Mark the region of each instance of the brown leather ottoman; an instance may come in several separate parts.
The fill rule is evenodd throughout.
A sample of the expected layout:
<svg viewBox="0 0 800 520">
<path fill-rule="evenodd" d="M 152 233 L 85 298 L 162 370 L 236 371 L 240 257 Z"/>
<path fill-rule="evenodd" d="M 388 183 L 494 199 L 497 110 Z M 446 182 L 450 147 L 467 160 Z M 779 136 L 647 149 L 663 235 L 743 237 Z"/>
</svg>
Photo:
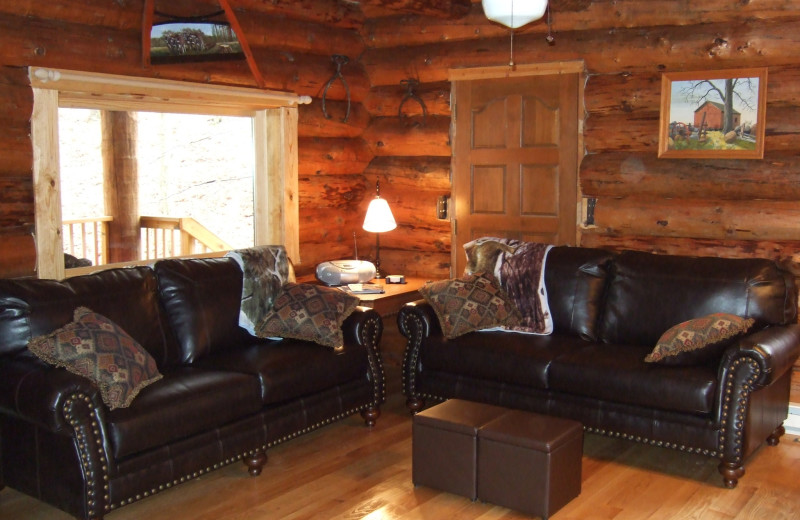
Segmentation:
<svg viewBox="0 0 800 520">
<path fill-rule="evenodd" d="M 480 427 L 507 412 L 506 408 L 456 399 L 451 399 L 440 404 L 418 413 L 413 417 L 412 432 L 412 480 L 415 485 L 423 485 L 470 498 L 476 500 L 477 456 L 477 434 Z"/>
<path fill-rule="evenodd" d="M 581 488 L 581 467 L 583 435 L 582 425 L 575 421 L 516 410 L 511 410 L 498 418 L 482 426 L 478 432 L 478 454 L 477 495 L 479 499 L 545 519 L 579 495 Z"/>
</svg>

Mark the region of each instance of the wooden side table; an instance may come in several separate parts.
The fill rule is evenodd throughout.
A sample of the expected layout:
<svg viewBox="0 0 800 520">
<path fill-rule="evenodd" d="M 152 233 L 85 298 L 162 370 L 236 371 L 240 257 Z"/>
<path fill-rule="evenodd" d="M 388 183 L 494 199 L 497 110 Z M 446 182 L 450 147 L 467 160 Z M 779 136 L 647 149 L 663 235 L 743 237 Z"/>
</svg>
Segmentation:
<svg viewBox="0 0 800 520">
<path fill-rule="evenodd" d="M 397 314 L 401 306 L 408 302 L 422 298 L 418 290 L 427 280 L 423 278 L 407 278 L 405 284 L 389 284 L 385 282 L 385 279 L 373 280 L 369 283 L 378 283 L 384 286 L 384 293 L 370 294 L 355 294 L 360 300 L 360 305 L 372 308 L 384 318 Z"/>
<path fill-rule="evenodd" d="M 380 346 L 385 369 L 393 368 L 397 369 L 401 366 L 407 339 L 399 331 L 396 320 L 396 316 L 400 309 L 405 303 L 421 299 L 421 295 L 418 290 L 428 279 L 406 277 L 406 284 L 387 284 L 384 279 L 374 280 L 370 283 L 379 283 L 384 285 L 384 294 L 369 294 L 357 295 L 361 300 L 360 305 L 372 308 L 381 315 L 383 323 L 383 331 Z M 391 387 L 399 386 L 399 382 L 394 380 L 387 370 L 387 384 Z"/>
</svg>

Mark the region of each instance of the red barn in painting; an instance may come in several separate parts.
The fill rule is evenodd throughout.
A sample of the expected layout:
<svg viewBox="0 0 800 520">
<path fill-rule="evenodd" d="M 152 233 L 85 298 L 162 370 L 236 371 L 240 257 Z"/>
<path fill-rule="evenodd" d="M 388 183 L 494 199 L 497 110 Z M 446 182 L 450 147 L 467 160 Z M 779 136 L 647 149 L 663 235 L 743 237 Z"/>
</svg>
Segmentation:
<svg viewBox="0 0 800 520">
<path fill-rule="evenodd" d="M 702 125 L 705 117 L 705 123 L 709 129 L 716 130 L 722 129 L 724 125 L 724 105 L 720 103 L 707 101 L 694 111 L 694 126 L 699 127 Z M 735 128 L 739 126 L 741 122 L 741 113 L 733 109 L 733 116 L 732 127 Z"/>
</svg>

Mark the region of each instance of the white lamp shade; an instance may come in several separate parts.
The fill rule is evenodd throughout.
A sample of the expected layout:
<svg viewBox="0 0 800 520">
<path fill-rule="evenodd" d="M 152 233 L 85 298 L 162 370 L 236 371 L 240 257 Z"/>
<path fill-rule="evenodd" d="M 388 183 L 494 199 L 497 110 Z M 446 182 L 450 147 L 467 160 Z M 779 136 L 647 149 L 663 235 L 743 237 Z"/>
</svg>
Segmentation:
<svg viewBox="0 0 800 520">
<path fill-rule="evenodd" d="M 488 19 L 497 22 L 513 29 L 515 29 L 533 21 L 541 18 L 544 14 L 547 7 L 547 0 L 482 0 L 482 4 L 485 15 Z"/>
<path fill-rule="evenodd" d="M 397 225 L 387 201 L 379 197 L 375 197 L 369 204 L 363 225 L 365 231 L 377 233 L 386 232 L 395 229 Z"/>
</svg>

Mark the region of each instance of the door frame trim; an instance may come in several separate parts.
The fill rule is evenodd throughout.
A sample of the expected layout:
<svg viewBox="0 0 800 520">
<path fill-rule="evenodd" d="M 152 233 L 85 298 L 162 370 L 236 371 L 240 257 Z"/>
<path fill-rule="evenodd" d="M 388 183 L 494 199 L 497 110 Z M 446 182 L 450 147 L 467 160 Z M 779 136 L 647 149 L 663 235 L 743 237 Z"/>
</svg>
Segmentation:
<svg viewBox="0 0 800 520">
<path fill-rule="evenodd" d="M 454 68 L 448 69 L 448 81 L 491 79 L 517 77 L 536 75 L 548 75 L 564 73 L 576 73 L 583 76 L 586 72 L 585 63 L 583 60 L 569 60 L 567 61 L 547 62 L 519 65 L 514 66 L 513 68 L 506 65 L 501 66 L 466 68 Z"/>
</svg>

